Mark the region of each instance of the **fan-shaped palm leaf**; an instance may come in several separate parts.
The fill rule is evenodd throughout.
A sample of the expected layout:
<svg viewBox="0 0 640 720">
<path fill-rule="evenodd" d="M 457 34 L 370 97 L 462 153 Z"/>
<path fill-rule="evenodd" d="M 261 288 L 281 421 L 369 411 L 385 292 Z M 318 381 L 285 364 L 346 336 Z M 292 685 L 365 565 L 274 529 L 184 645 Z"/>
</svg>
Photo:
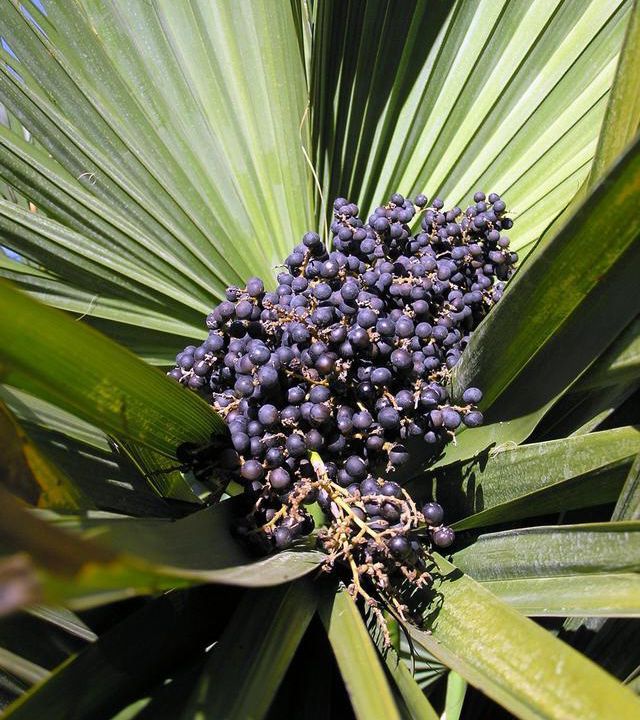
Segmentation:
<svg viewBox="0 0 640 720">
<path fill-rule="evenodd" d="M 1 0 L 0 101 L 0 240 L 18 259 L 0 256 L 0 274 L 24 292 L 0 284 L 3 309 L 0 369 L 8 428 L 26 444 L 12 446 L 46 510 L 25 514 L 9 495 L 2 504 L 2 547 L 27 550 L 41 569 L 45 599 L 75 602 L 77 607 L 204 582 L 250 588 L 236 607 L 237 593 L 208 588 L 177 591 L 142 606 L 52 672 L 12 647 L 0 655 L 0 667 L 23 675 L 15 694 L 42 677 L 8 712 L 7 717 L 68 717 L 79 685 L 106 677 L 101 689 L 84 693 L 78 717 L 150 717 L 166 704 L 189 717 L 289 714 L 301 692 L 290 690 L 301 653 L 320 637 L 328 701 L 304 707 L 347 713 L 348 702 L 333 676 L 342 676 L 356 717 L 425 717 L 433 713 L 417 683 L 391 653 L 382 664 L 360 615 L 346 593 L 308 579 L 270 590 L 250 591 L 309 575 L 323 559 L 319 552 L 303 547 L 256 562 L 226 532 L 233 499 L 202 510 L 220 494 L 178 468 L 176 448 L 185 441 L 208 443 L 223 423 L 200 399 L 167 381 L 152 365 L 169 365 L 177 350 L 205 333 L 204 317 L 225 287 L 259 273 L 272 283 L 275 269 L 304 230 L 323 225 L 332 197 L 346 195 L 367 211 L 393 191 L 437 193 L 456 204 L 478 186 L 504 194 L 517 219 L 512 239 L 524 262 L 497 308 L 474 336 L 453 379 L 460 388 L 476 382 L 485 390 L 488 426 L 463 432 L 441 459 L 438 474 L 425 475 L 418 447 L 409 484 L 420 495 L 446 498 L 466 546 L 453 555 L 458 569 L 442 560 L 427 616 L 432 633 L 410 629 L 416 643 L 458 673 L 450 675 L 446 713 L 455 713 L 465 679 L 519 717 L 632 717 L 640 706 L 629 690 L 523 615 L 638 617 L 637 478 L 637 415 L 598 433 L 590 432 L 637 388 L 637 279 L 638 121 L 639 8 L 629 0 L 466 1 L 228 2 Z M 618 500 L 614 523 L 590 522 L 584 509 Z M 132 641 L 138 648 L 124 679 L 104 658 L 121 655 Z M 40 476 L 26 457 L 61 460 L 65 473 Z M 569 510 L 585 513 L 566 526 L 554 513 Z M 72 515 L 91 506 L 117 513 Z M 606 625 L 600 638 L 617 638 L 618 626 Z M 172 622 L 177 630 L 165 647 L 160 640 Z M 430 680 L 441 678 L 445 668 L 434 660 Z M 544 441 L 514 448 L 533 432 Z M 210 611 L 207 622 L 199 626 L 193 613 Z"/>
</svg>

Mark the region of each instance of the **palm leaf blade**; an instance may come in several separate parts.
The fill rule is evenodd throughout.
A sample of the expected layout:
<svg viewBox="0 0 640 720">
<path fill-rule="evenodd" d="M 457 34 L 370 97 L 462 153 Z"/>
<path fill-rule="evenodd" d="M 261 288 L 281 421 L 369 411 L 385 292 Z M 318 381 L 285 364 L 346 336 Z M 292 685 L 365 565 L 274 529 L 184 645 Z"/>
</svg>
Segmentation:
<svg viewBox="0 0 640 720">
<path fill-rule="evenodd" d="M 633 573 L 607 574 L 590 574 L 586 574 L 499 580 L 483 582 L 483 586 L 506 603 L 528 616 L 552 616 L 567 617 L 574 616 L 638 617 L 640 613 L 640 575 Z"/>
<path fill-rule="evenodd" d="M 419 496 L 422 492 L 435 497 L 447 510 L 448 520 L 454 520 L 458 529 L 469 528 L 552 512 L 596 505 L 615 500 L 640 442 L 640 428 L 628 427 L 598 432 L 566 439 L 527 444 L 517 447 L 504 446 L 471 461 L 451 464 L 435 470 L 432 474 L 416 477 L 405 486 Z"/>
<path fill-rule="evenodd" d="M 345 590 L 340 590 L 319 608 L 320 615 L 324 624 L 342 676 L 347 688 L 356 717 L 360 720 L 378 715 L 390 719 L 396 720 L 400 717 L 373 643 L 353 600 Z M 375 686 L 375 694 L 370 690 Z"/>
<path fill-rule="evenodd" d="M 125 3 L 111 5 L 108 12 L 97 2 L 52 3 L 47 9 L 46 33 L 40 33 L 22 5 L 5 0 L 8 7 L 3 29 L 15 55 L 5 54 L 0 75 L 0 87 L 8 106 L 42 145 L 46 152 L 6 131 L 0 143 L 7 180 L 31 196 L 50 216 L 103 247 L 118 247 L 137 256 L 139 266 L 158 278 L 168 278 L 175 291 L 185 290 L 184 307 L 208 307 L 211 295 L 220 296 L 225 285 L 239 283 L 255 272 L 270 274 L 296 237 L 309 227 L 313 211 L 310 178 L 302 146 L 308 146 L 307 124 L 303 123 L 307 99 L 304 63 L 296 37 L 300 19 L 287 3 L 275 9 L 262 2 L 238 9 L 199 2 L 184 8 L 168 2 L 131 8 Z"/>
<path fill-rule="evenodd" d="M 622 48 L 610 99 L 609 100 L 590 176 L 591 180 L 601 176 L 635 135 L 640 123 L 640 97 L 637 92 L 637 79 L 640 68 L 640 4 L 634 0 L 629 21 Z"/>
<path fill-rule="evenodd" d="M 349 195 L 369 211 L 375 202 L 383 202 L 394 190 L 443 194 L 451 204 L 460 202 L 479 186 L 504 194 L 523 220 L 511 233 L 516 247 L 525 253 L 550 220 L 565 207 L 588 172 L 606 105 L 606 95 L 613 78 L 620 43 L 626 27 L 630 3 L 588 3 L 577 7 L 570 2 L 490 3 L 412 3 L 399 15 L 393 3 L 368 3 L 363 11 L 358 3 L 325 3 L 319 14 L 314 40 L 315 75 L 311 93 L 316 103 L 315 132 L 318 148 L 318 162 L 326 196 Z"/>
<path fill-rule="evenodd" d="M 618 522 L 534 527 L 488 534 L 480 537 L 476 543 L 454 554 L 454 559 L 458 566 L 477 580 L 506 579 L 522 577 L 559 576 L 577 573 L 595 573 L 638 572 L 640 568 L 640 521 L 620 521 Z"/>
<path fill-rule="evenodd" d="M 472 455 L 502 433 L 505 439 L 519 442 L 527 436 L 552 402 L 611 342 L 637 313 L 640 306 L 628 296 L 640 263 L 639 245 L 634 242 L 640 229 L 640 224 L 627 221 L 631 207 L 636 205 L 635 192 L 640 176 L 640 140 L 636 140 L 627 153 L 592 192 L 555 238 L 538 247 L 511 281 L 504 298 L 476 331 L 456 370 L 454 381 L 458 389 L 476 385 L 483 389 L 490 419 L 512 422 L 501 430 L 499 425 L 464 433 L 451 459 Z M 610 234 L 610 214 L 623 218 L 615 241 L 602 246 L 597 239 Z M 610 313 L 605 316 L 599 311 L 605 296 Z M 520 323 L 519 318 L 527 316 L 527 323 Z"/>
<path fill-rule="evenodd" d="M 155 600 L 117 625 L 78 655 L 69 659 L 56 669 L 54 673 L 23 696 L 6 711 L 7 718 L 31 718 L 45 715 L 53 720 L 74 716 L 80 718 L 107 717 L 164 679 L 166 673 L 174 671 L 195 652 L 203 652 L 207 644 L 218 638 L 226 616 L 237 597 L 232 591 L 208 588 L 203 588 L 188 593 L 174 592 Z M 212 602 L 220 603 L 220 614 L 207 612 Z M 126 658 L 124 668 L 112 660 L 117 658 Z M 78 693 L 78 688 L 84 688 L 84 692 Z M 132 645 L 131 638 L 138 638 Z"/>
<path fill-rule="evenodd" d="M 260 591 L 244 597 L 231 618 L 228 625 L 206 664 L 191 698 L 180 716 L 184 720 L 192 718 L 213 719 L 221 717 L 240 720 L 251 718 L 259 720 L 265 716 L 289 665 L 315 611 L 316 599 L 311 587 L 303 580 L 292 584 Z"/>
<path fill-rule="evenodd" d="M 634 717 L 640 709 L 640 701 L 629 691 L 621 686 L 609 675 L 574 650 L 499 601 L 488 591 L 439 557 L 436 561 L 443 578 L 437 581 L 437 592 L 442 595 L 440 608 L 430 619 L 431 634 L 410 627 L 412 637 L 466 679 L 520 718 L 553 718 L 580 717 L 592 720 L 610 718 L 612 713 L 619 717 Z"/>
<path fill-rule="evenodd" d="M 621 491 L 612 515 L 612 520 L 636 520 L 640 519 L 640 453 L 638 453 L 629 471 L 623 487 Z"/>
<path fill-rule="evenodd" d="M 4 362 L 2 381 L 32 391 L 45 399 L 54 399 L 58 405 L 114 434 L 131 438 L 169 456 L 174 456 L 177 447 L 186 440 L 207 442 L 212 431 L 222 430 L 222 421 L 196 396 L 171 383 L 159 373 L 90 328 L 74 322 L 56 310 L 39 304 L 5 284 L 1 284 L 0 295 L 4 309 L 3 334 L 6 340 L 1 355 Z M 77 352 L 83 352 L 83 371 L 75 377 L 70 374 L 77 361 Z M 47 363 L 40 362 L 33 350 L 41 347 Z M 173 408 L 171 415 L 166 412 L 167 406 Z"/>
</svg>

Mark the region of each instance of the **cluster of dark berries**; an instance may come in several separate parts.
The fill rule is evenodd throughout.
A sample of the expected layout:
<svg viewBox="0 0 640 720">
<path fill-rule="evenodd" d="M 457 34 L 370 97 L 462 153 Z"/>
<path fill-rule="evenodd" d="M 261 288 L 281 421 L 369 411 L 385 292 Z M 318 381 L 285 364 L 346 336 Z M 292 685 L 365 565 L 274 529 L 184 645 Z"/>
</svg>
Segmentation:
<svg viewBox="0 0 640 720">
<path fill-rule="evenodd" d="M 505 215 L 505 203 L 496 195 L 477 192 L 470 208 L 443 210 L 443 201 L 418 195 L 413 202 L 396 193 L 364 222 L 356 205 L 340 197 L 334 203 L 332 251 L 328 251 L 317 233 L 308 232 L 285 261 L 276 289 L 267 292 L 261 279 L 251 278 L 245 288 L 229 287 L 224 301 L 206 318 L 210 336 L 199 346 L 189 346 L 179 354 L 170 376 L 203 394 L 228 423 L 232 447 L 215 458 L 240 481 L 251 504 L 250 524 L 278 548 L 283 548 L 315 525 L 304 506 L 317 501 L 329 514 L 336 492 L 325 501 L 310 454 L 319 453 L 327 482 L 346 496 L 366 500 L 353 510 L 377 534 L 396 528 L 391 538 L 398 548 L 405 541 L 400 509 L 396 500 L 382 501 L 384 485 L 375 478 L 399 468 L 408 458 L 405 440 L 420 436 L 436 455 L 460 425 L 479 426 L 483 418 L 476 406 L 483 396 L 477 388 L 468 388 L 456 404 L 447 388 L 450 371 L 458 361 L 472 331 L 500 297 L 517 258 L 503 232 L 513 224 Z M 443 548 L 452 542 L 452 531 L 432 522 L 431 541 Z M 419 219 L 422 231 L 413 234 L 409 226 Z"/>
<path fill-rule="evenodd" d="M 355 597 L 361 596 L 375 614 L 388 644 L 389 639 L 385 622 L 374 594 L 383 599 L 386 606 L 403 621 L 410 612 L 403 598 L 404 587 L 408 582 L 412 591 L 430 583 L 431 577 L 429 571 L 431 543 L 447 548 L 453 541 L 455 535 L 451 529 L 442 525 L 444 510 L 438 503 L 429 502 L 419 511 L 409 494 L 393 481 L 378 481 L 370 476 L 357 486 L 344 489 L 328 482 L 319 490 L 319 502 L 331 519 L 329 526 L 320 530 L 318 534 L 319 543 L 328 556 L 323 569 L 330 572 L 336 564 L 349 569 L 351 579 L 347 589 Z M 321 467 L 317 475 L 322 478 Z"/>
</svg>

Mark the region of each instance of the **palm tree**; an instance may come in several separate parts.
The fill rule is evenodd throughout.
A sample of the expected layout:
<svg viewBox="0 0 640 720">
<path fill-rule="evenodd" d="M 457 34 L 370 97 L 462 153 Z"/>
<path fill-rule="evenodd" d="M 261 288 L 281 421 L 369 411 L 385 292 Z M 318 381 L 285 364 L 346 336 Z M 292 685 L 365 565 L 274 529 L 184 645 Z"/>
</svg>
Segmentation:
<svg viewBox="0 0 640 720">
<path fill-rule="evenodd" d="M 640 432 L 636 429 L 640 347 L 638 313 L 640 159 L 639 120 L 640 12 L 632 0 L 457 0 L 374 0 L 170 1 L 2 0 L 0 242 L 20 257 L 0 256 L 2 315 L 0 358 L 3 486 L 0 525 L 4 613 L 28 605 L 0 622 L 0 664 L 7 717 L 12 718 L 356 718 L 516 717 L 529 718 L 638 718 L 640 579 Z M 203 318 L 229 285 L 272 273 L 306 229 L 324 227 L 329 200 L 343 194 L 369 209 L 398 189 L 461 202 L 480 187 L 502 193 L 517 220 L 511 239 L 522 261 L 502 300 L 476 332 L 453 376 L 454 387 L 482 387 L 485 426 L 462 431 L 436 464 L 426 467 L 418 449 L 401 481 L 418 497 L 442 501 L 459 535 L 451 556 L 433 556 L 438 570 L 423 628 L 389 622 L 393 647 L 384 648 L 376 625 L 331 576 L 318 576 L 323 554 L 306 544 L 256 561 L 227 532 L 235 501 L 217 483 L 180 470 L 175 451 L 183 442 L 206 443 L 225 426 L 207 404 L 160 373 L 187 342 L 206 336 Z"/>
</svg>

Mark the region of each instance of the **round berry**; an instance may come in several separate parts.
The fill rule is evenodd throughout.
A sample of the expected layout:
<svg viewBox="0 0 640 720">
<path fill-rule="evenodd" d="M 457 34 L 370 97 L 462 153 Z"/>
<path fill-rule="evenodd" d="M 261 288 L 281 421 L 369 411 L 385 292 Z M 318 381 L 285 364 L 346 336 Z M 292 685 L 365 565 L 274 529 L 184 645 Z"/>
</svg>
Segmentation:
<svg viewBox="0 0 640 720">
<path fill-rule="evenodd" d="M 350 477 L 356 480 L 359 480 L 363 478 L 367 475 L 367 466 L 364 460 L 358 456 L 352 455 L 345 461 L 345 468 Z"/>
<path fill-rule="evenodd" d="M 383 484 L 381 489 L 381 493 L 386 496 L 400 498 L 404 495 L 403 494 L 401 487 L 396 483 L 392 481 L 388 481 Z"/>
<path fill-rule="evenodd" d="M 264 476 L 264 468 L 259 461 L 251 459 L 242 464 L 240 471 L 241 476 L 246 480 L 253 481 L 261 480 Z"/>
<path fill-rule="evenodd" d="M 441 527 L 433 532 L 432 537 L 433 543 L 440 548 L 447 548 L 452 545 L 455 539 L 455 532 L 449 527 Z"/>
<path fill-rule="evenodd" d="M 483 416 L 481 412 L 476 410 L 474 410 L 466 413 L 462 418 L 464 425 L 470 428 L 479 427 L 483 422 Z"/>
<path fill-rule="evenodd" d="M 398 558 L 405 558 L 410 554 L 411 550 L 410 544 L 406 537 L 397 534 L 388 541 L 388 547 L 392 554 Z"/>
<path fill-rule="evenodd" d="M 274 542 L 277 549 L 282 550 L 288 548 L 292 544 L 293 538 L 292 532 L 289 528 L 285 527 L 277 527 L 273 535 Z"/>
<path fill-rule="evenodd" d="M 482 392 L 478 388 L 470 387 L 463 392 L 462 398 L 464 403 L 471 404 L 475 404 L 479 403 L 482 399 Z"/>
<path fill-rule="evenodd" d="M 441 505 L 435 502 L 430 502 L 423 505 L 422 512 L 426 523 L 433 526 L 440 526 L 444 517 L 444 511 Z"/>
</svg>

